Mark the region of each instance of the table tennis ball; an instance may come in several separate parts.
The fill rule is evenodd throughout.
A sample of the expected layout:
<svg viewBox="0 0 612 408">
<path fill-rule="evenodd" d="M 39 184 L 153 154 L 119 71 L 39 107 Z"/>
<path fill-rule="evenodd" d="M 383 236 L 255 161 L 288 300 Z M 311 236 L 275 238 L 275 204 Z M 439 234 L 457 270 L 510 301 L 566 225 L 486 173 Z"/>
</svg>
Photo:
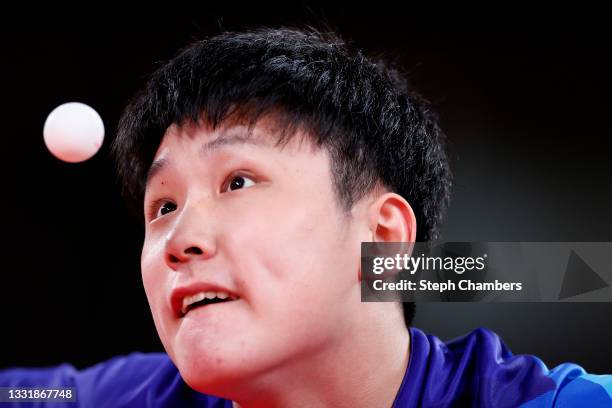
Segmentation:
<svg viewBox="0 0 612 408">
<path fill-rule="evenodd" d="M 101 146 L 104 138 L 104 124 L 99 114 L 92 108 L 85 104 L 77 102 L 71 102 L 60 105 L 51 112 L 47 118 L 43 130 L 44 141 L 48 149 L 54 156 L 63 161 L 73 163 L 85 161 L 95 155 Z"/>
</svg>

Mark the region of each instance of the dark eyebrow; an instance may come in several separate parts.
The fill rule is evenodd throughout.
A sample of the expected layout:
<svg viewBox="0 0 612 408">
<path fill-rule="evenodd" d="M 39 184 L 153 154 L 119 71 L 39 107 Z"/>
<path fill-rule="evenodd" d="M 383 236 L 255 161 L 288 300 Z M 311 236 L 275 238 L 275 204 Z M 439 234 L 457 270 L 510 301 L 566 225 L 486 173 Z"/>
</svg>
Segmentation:
<svg viewBox="0 0 612 408">
<path fill-rule="evenodd" d="M 242 132 L 229 130 L 229 131 L 223 133 L 217 138 L 204 144 L 201 148 L 202 155 L 208 155 L 219 149 L 230 145 L 249 144 L 259 146 L 271 146 L 266 142 L 256 138 L 250 137 Z M 162 158 L 154 161 L 151 165 L 147 173 L 145 180 L 145 186 L 170 163 L 167 159 Z"/>
<path fill-rule="evenodd" d="M 225 132 L 219 137 L 203 145 L 201 150 L 204 155 L 207 155 L 223 147 L 231 145 L 248 144 L 258 146 L 269 146 L 269 144 L 262 140 L 256 138 L 250 137 L 242 132 L 229 130 L 230 131 Z"/>
<path fill-rule="evenodd" d="M 162 159 L 155 160 L 151 165 L 147 173 L 145 180 L 145 186 L 148 185 L 149 181 L 153 178 L 165 168 L 168 164 L 168 160 L 162 158 Z"/>
</svg>

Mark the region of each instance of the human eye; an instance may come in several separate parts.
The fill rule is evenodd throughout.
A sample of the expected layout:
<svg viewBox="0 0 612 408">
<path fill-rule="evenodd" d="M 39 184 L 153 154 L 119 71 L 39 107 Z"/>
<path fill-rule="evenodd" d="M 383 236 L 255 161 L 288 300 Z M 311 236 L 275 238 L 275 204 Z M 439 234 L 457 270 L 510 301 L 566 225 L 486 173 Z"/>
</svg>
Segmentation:
<svg viewBox="0 0 612 408">
<path fill-rule="evenodd" d="M 222 188 L 222 192 L 227 192 L 246 188 L 255 185 L 254 178 L 250 176 L 239 174 L 234 174 L 227 179 Z"/>
<path fill-rule="evenodd" d="M 156 200 L 149 206 L 148 215 L 150 221 L 154 220 L 167 214 L 177 209 L 177 204 L 167 199 L 159 199 L 161 200 Z"/>
</svg>

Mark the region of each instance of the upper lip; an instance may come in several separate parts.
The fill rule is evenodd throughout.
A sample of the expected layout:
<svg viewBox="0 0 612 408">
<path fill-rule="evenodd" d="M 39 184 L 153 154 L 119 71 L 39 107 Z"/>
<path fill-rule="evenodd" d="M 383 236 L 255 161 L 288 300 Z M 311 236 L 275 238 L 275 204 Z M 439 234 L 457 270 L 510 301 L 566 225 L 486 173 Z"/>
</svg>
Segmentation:
<svg viewBox="0 0 612 408">
<path fill-rule="evenodd" d="M 187 296 L 191 296 L 204 291 L 225 292 L 229 294 L 229 295 L 238 296 L 235 292 L 220 285 L 204 282 L 199 282 L 184 286 L 177 287 L 170 293 L 170 302 L 172 310 L 176 317 L 179 318 L 183 316 L 182 307 L 183 298 Z"/>
</svg>

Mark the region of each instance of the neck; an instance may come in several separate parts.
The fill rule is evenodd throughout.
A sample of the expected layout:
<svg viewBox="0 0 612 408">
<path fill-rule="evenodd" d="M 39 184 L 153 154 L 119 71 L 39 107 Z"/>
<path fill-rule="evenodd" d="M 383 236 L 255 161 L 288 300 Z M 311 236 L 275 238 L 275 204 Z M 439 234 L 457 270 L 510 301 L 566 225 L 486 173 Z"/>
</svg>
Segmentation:
<svg viewBox="0 0 612 408">
<path fill-rule="evenodd" d="M 397 313 L 397 304 L 385 303 L 362 303 L 359 316 L 348 329 L 315 352 L 298 358 L 292 363 L 266 376 L 252 386 L 246 386 L 254 391 L 242 394 L 233 406 L 243 408 L 276 407 L 370 407 L 374 406 L 391 407 L 401 384 L 408 365 L 409 351 L 409 334 L 403 323 L 400 310 L 399 315 L 402 323 L 398 325 L 398 320 L 389 318 L 392 313 Z"/>
</svg>

